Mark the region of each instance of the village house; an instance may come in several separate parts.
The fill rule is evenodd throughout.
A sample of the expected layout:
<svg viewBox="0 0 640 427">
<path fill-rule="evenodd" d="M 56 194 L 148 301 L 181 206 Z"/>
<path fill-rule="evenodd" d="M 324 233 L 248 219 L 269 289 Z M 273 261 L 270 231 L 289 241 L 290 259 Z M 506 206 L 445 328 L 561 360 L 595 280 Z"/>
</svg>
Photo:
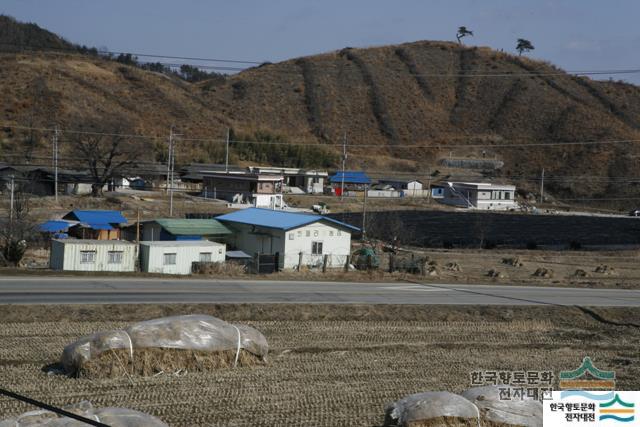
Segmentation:
<svg viewBox="0 0 640 427">
<path fill-rule="evenodd" d="M 232 203 L 272 209 L 281 209 L 285 207 L 282 193 L 283 187 L 283 177 L 280 175 L 273 175 L 254 173 L 211 173 L 205 172 L 203 175 L 203 197 L 226 200 Z"/>
<path fill-rule="evenodd" d="M 10 189 L 10 183 L 13 178 L 14 184 L 22 190 L 28 193 L 41 196 L 51 196 L 55 194 L 55 172 L 53 168 L 37 166 L 14 166 L 3 163 L 0 167 L 0 191 L 4 189 Z M 66 195 L 82 195 L 91 193 L 91 185 L 93 181 L 88 171 L 84 170 L 76 170 L 58 169 L 57 173 L 58 185 L 58 193 Z"/>
<path fill-rule="evenodd" d="M 351 250 L 351 234 L 360 230 L 355 227 L 324 216 L 309 214 L 269 210 L 265 209 L 249 208 L 215 218 L 232 229 L 234 233 L 228 241 L 230 245 L 250 255 L 261 254 L 276 255 L 278 260 L 279 268 L 290 269 L 302 266 L 322 266 L 326 255 L 328 267 L 343 267 Z"/>
<path fill-rule="evenodd" d="M 449 182 L 432 186 L 431 191 L 432 198 L 444 204 L 467 208 L 483 210 L 507 210 L 516 208 L 517 204 L 515 200 L 515 186 L 486 183 Z"/>
<path fill-rule="evenodd" d="M 140 242 L 140 267 L 143 272 L 167 274 L 176 274 L 185 275 L 193 273 L 193 263 L 200 263 L 225 262 L 226 248 L 224 244 L 213 242 L 206 240 L 189 240 L 179 241 L 176 240 L 172 241 L 146 241 Z"/>
<path fill-rule="evenodd" d="M 323 193 L 325 182 L 328 176 L 328 172 L 316 170 L 308 170 L 297 168 L 284 168 L 264 166 L 249 166 L 249 171 L 253 173 L 273 175 L 281 175 L 283 178 L 285 192 L 298 193 L 319 194 Z"/>
<path fill-rule="evenodd" d="M 344 186 L 345 192 L 350 191 L 363 191 L 371 185 L 371 179 L 367 176 L 365 172 L 359 171 L 339 171 L 329 178 L 333 191 L 339 197 L 342 193 L 342 187 Z"/>
<path fill-rule="evenodd" d="M 67 229 L 69 236 L 81 239 L 108 240 L 117 240 L 121 239 L 121 226 L 127 223 L 127 219 L 118 211 L 108 210 L 74 210 L 62 217 L 62 220 L 73 221 L 73 225 Z"/>
<path fill-rule="evenodd" d="M 50 260 L 50 268 L 53 270 L 76 271 L 111 272 L 130 272 L 135 270 L 135 263 L 137 252 L 137 245 L 131 242 L 111 240 L 90 240 L 68 239 L 53 239 L 51 243 Z"/>
</svg>

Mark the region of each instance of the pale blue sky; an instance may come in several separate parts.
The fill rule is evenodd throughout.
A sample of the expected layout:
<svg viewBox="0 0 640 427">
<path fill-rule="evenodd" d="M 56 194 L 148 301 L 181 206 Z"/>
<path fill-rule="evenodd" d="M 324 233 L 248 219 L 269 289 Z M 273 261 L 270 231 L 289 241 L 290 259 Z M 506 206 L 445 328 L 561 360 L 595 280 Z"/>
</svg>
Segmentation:
<svg viewBox="0 0 640 427">
<path fill-rule="evenodd" d="M 536 48 L 529 56 L 550 61 L 568 70 L 640 68 L 640 27 L 637 22 L 640 15 L 640 1 L 636 0 L 400 0 L 238 0 L 234 1 L 176 0 L 1 0 L 0 13 L 9 14 L 21 20 L 34 22 L 65 37 L 72 42 L 121 51 L 276 62 L 284 59 L 338 49 L 348 46 L 361 47 L 406 42 L 425 39 L 454 40 L 456 28 L 462 24 L 473 30 L 476 37 L 466 39 L 466 43 L 513 51 L 518 37 L 530 39 Z M 640 75 L 614 77 L 640 83 Z"/>
</svg>

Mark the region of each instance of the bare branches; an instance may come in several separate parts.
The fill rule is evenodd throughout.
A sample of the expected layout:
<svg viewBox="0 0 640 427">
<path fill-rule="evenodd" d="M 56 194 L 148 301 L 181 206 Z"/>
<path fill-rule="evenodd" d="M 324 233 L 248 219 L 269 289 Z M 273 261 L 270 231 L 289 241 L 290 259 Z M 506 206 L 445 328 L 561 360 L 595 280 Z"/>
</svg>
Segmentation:
<svg viewBox="0 0 640 427">
<path fill-rule="evenodd" d="M 133 164 L 144 151 L 139 141 L 133 141 L 121 135 L 130 133 L 130 126 L 123 120 L 113 119 L 89 122 L 82 126 L 83 130 L 91 131 L 88 133 L 75 133 L 70 136 L 72 147 L 78 156 L 78 160 L 88 168 L 92 181 L 92 195 L 96 197 L 101 195 L 103 187 L 111 180 L 119 175 L 125 167 Z"/>
</svg>

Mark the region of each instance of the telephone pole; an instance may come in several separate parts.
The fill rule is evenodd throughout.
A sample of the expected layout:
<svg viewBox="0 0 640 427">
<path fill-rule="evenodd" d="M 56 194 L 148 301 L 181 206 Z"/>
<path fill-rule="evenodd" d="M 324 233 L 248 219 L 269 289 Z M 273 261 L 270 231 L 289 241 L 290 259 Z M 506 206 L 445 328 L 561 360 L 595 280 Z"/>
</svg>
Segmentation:
<svg viewBox="0 0 640 427">
<path fill-rule="evenodd" d="M 173 215 L 173 202 L 175 161 L 175 154 L 176 138 L 177 134 L 174 134 L 173 127 L 172 125 L 170 129 L 169 142 L 168 164 L 167 167 L 167 190 L 169 194 L 169 216 L 172 217 Z"/>
<path fill-rule="evenodd" d="M 345 131 L 343 138 L 343 146 L 342 165 L 342 169 L 341 190 L 341 201 L 343 200 L 344 196 L 345 171 L 345 168 L 347 156 L 346 145 L 347 147 L 347 140 L 346 133 Z"/>
<path fill-rule="evenodd" d="M 171 163 L 173 148 L 173 126 L 171 126 L 170 129 L 170 133 L 168 143 L 168 150 L 167 167 L 166 188 L 165 187 L 167 194 L 169 191 L 169 185 L 171 170 Z"/>
<path fill-rule="evenodd" d="M 11 180 L 10 201 L 10 223 L 14 222 L 13 221 L 14 213 L 14 192 L 15 176 L 11 174 Z"/>
<path fill-rule="evenodd" d="M 229 160 L 229 146 L 230 130 L 231 129 L 227 128 L 226 137 L 226 145 L 225 164 L 225 173 L 228 173 L 229 171 L 229 165 L 228 167 Z"/>
<path fill-rule="evenodd" d="M 368 184 L 365 184 L 364 197 L 363 205 L 362 224 L 362 240 L 364 241 L 366 237 L 366 207 L 368 188 Z"/>
<path fill-rule="evenodd" d="M 541 178 L 540 195 L 540 203 L 543 203 L 544 197 L 544 180 L 545 170 L 546 169 L 542 168 Z"/>
<path fill-rule="evenodd" d="M 56 203 L 58 202 L 58 126 L 56 125 L 54 129 L 54 133 L 52 143 L 53 141 L 53 157 L 54 179 L 54 195 Z"/>
</svg>

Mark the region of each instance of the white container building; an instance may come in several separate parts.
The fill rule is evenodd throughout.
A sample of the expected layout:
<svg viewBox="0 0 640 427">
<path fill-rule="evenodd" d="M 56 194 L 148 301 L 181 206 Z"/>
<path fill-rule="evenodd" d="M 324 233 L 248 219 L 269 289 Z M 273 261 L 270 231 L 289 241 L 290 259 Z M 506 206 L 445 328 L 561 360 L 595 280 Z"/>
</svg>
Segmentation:
<svg viewBox="0 0 640 427">
<path fill-rule="evenodd" d="M 50 268 L 54 270 L 74 271 L 117 272 L 127 272 L 134 271 L 137 252 L 137 245 L 131 242 L 114 240 L 57 239 L 53 239 L 51 244 L 50 261 Z"/>
<path fill-rule="evenodd" d="M 225 262 L 226 246 L 223 244 L 206 240 L 196 240 L 194 241 L 144 241 L 140 243 L 140 267 L 143 272 L 167 274 L 176 274 L 187 275 L 192 273 L 192 266 L 194 262 Z"/>
</svg>

